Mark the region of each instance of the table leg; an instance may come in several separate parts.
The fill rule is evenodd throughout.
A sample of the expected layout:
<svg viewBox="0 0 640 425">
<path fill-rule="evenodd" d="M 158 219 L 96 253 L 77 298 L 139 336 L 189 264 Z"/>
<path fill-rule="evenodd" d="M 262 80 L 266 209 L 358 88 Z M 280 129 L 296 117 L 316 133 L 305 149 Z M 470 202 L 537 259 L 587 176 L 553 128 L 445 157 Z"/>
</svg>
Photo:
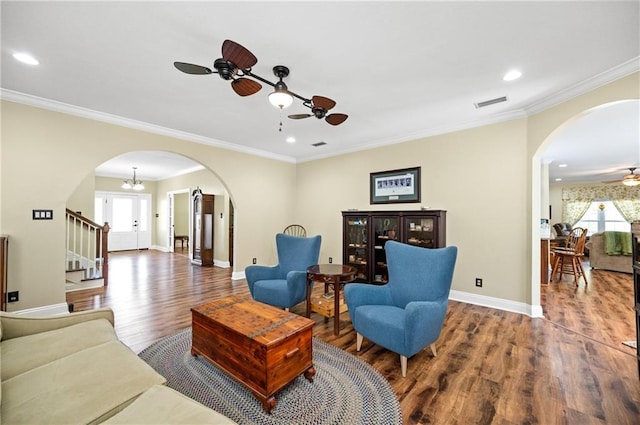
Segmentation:
<svg viewBox="0 0 640 425">
<path fill-rule="evenodd" d="M 308 277 L 306 283 L 306 317 L 310 319 L 311 307 L 311 281 Z"/>
<path fill-rule="evenodd" d="M 339 335 L 340 330 L 340 314 L 339 301 L 340 295 L 340 280 L 338 276 L 334 281 L 334 335 Z"/>
</svg>

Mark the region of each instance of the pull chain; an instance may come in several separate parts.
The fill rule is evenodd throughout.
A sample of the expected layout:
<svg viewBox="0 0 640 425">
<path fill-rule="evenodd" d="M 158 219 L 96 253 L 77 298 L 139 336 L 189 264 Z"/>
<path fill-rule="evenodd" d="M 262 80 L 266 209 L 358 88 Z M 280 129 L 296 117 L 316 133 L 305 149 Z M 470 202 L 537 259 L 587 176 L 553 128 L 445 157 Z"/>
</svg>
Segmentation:
<svg viewBox="0 0 640 425">
<path fill-rule="evenodd" d="M 282 128 L 283 124 L 282 121 L 282 110 L 284 109 L 280 108 L 280 119 L 279 128 L 279 132 L 282 132 Z"/>
</svg>

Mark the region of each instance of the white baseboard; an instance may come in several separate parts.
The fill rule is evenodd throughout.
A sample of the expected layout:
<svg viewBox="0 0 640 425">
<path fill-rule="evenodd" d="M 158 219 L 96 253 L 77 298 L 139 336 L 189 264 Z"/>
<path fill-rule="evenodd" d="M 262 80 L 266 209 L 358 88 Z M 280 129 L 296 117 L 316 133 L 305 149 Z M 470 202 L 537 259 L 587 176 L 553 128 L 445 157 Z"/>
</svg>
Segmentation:
<svg viewBox="0 0 640 425">
<path fill-rule="evenodd" d="M 156 245 L 152 245 L 149 249 L 156 250 L 164 252 L 170 252 L 169 247 L 162 246 Z"/>
<path fill-rule="evenodd" d="M 225 261 L 219 260 L 214 259 L 214 266 L 216 266 L 222 268 L 231 268 L 230 263 L 229 261 Z"/>
<path fill-rule="evenodd" d="M 541 306 L 534 306 L 519 302 L 481 295 L 461 291 L 451 290 L 450 292 L 449 299 L 475 305 L 478 305 L 521 314 L 536 318 L 537 317 L 543 317 Z"/>
<path fill-rule="evenodd" d="M 62 315 L 69 314 L 68 307 L 67 303 L 60 303 L 58 304 L 44 306 L 12 312 L 12 314 L 16 314 L 28 316 L 41 316 Z"/>
<path fill-rule="evenodd" d="M 242 272 L 233 272 L 231 278 L 233 280 L 238 280 L 245 279 L 246 277 L 244 271 L 240 271 Z"/>
</svg>

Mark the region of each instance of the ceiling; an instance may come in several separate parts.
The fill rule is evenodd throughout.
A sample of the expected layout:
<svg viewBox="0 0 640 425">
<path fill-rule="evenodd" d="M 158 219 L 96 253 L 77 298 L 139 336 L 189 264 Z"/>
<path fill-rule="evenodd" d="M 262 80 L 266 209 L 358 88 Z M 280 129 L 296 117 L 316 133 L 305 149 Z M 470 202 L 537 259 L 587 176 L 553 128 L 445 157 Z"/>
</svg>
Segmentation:
<svg viewBox="0 0 640 425">
<path fill-rule="evenodd" d="M 27 2 L 1 1 L 1 93 L 4 98 L 246 152 L 291 162 L 300 162 L 527 116 L 640 69 L 640 3 L 636 1 L 553 2 L 489 1 L 452 2 L 306 2 Z M 625 122 L 618 115 L 591 113 L 558 135 L 545 154 L 544 161 L 551 161 L 550 178 L 564 172 L 565 179 L 601 179 L 611 171 L 640 164 L 638 103 L 625 109 Z M 251 71 L 275 83 L 272 66 L 285 65 L 292 71 L 285 81 L 289 89 L 308 98 L 320 94 L 338 102 L 333 111 L 349 114 L 347 122 L 334 127 L 319 119 L 289 120 L 286 115 L 310 112 L 298 101 L 282 112 L 268 103 L 269 85 L 253 96 L 240 97 L 218 75 L 187 75 L 174 68 L 174 60 L 212 67 L 226 38 L 242 44 L 259 59 Z M 194 166 L 159 152 L 118 158 L 97 168 L 101 175 L 128 175 L 135 165 L 141 178 L 158 179 Z M 28 51 L 41 62 L 36 66 L 24 65 L 11 57 L 17 51 Z M 508 101 L 478 109 L 473 104 L 506 95 Z M 514 67 L 524 73 L 519 80 L 504 82 L 501 77 Z M 552 166 L 562 161 L 571 165 L 561 170 Z M 295 137 L 295 143 L 286 143 L 286 137 Z"/>
</svg>

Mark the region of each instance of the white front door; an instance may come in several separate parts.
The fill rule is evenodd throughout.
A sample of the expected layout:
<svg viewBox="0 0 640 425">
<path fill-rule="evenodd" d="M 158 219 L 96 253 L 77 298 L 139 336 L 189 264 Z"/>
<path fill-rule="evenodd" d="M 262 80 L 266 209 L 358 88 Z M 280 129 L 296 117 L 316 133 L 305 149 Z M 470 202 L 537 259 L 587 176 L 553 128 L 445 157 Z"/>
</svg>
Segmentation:
<svg viewBox="0 0 640 425">
<path fill-rule="evenodd" d="M 129 250 L 140 249 L 148 249 L 150 246 L 150 232 L 151 194 L 106 193 L 96 193 L 96 199 L 100 199 L 104 201 L 103 216 L 110 226 L 109 237 L 109 251 Z"/>
</svg>

